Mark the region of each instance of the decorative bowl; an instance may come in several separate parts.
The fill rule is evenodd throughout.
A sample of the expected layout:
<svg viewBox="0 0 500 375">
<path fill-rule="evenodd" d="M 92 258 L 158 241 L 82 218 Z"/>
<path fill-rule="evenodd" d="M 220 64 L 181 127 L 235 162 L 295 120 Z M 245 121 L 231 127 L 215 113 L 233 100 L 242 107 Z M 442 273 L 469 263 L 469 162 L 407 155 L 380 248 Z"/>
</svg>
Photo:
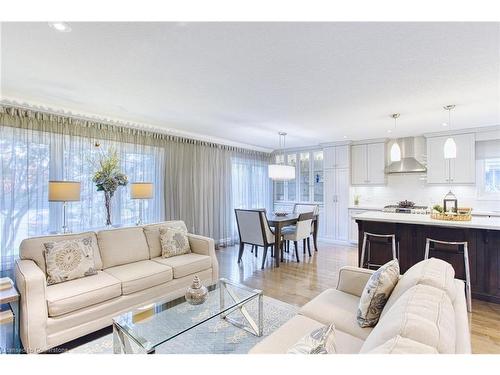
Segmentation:
<svg viewBox="0 0 500 375">
<path fill-rule="evenodd" d="M 287 212 L 275 212 L 275 214 L 274 212 L 275 216 L 283 217 L 288 216 L 289 213 Z"/>
</svg>

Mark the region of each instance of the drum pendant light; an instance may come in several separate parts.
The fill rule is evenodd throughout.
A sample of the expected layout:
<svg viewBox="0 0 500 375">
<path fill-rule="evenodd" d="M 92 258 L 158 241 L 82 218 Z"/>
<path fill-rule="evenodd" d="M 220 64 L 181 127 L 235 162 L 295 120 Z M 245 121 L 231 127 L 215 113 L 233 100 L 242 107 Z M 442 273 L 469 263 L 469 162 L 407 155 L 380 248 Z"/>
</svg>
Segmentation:
<svg viewBox="0 0 500 375">
<path fill-rule="evenodd" d="M 281 152 L 283 156 L 283 163 L 277 163 L 268 165 L 268 171 L 269 177 L 273 180 L 283 181 L 286 180 L 291 180 L 295 178 L 295 167 L 287 165 L 285 159 L 285 138 L 287 133 L 283 132 L 279 132 L 279 147 L 277 156 Z"/>
</svg>

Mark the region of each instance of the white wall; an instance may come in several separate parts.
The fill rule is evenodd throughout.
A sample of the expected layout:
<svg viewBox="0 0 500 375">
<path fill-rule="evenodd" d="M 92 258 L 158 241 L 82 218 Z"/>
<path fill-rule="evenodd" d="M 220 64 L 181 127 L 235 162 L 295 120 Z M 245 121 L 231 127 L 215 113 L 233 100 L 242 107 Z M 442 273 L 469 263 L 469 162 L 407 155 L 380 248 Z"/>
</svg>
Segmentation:
<svg viewBox="0 0 500 375">
<path fill-rule="evenodd" d="M 451 188 L 445 185 L 436 186 L 432 185 L 427 185 L 425 179 L 421 175 L 409 174 L 405 175 L 388 175 L 387 186 L 358 186 L 350 188 L 350 205 L 353 205 L 354 195 L 360 195 L 360 206 L 382 206 L 391 204 L 395 204 L 399 201 L 407 199 L 413 201 L 418 205 L 431 206 L 435 204 L 442 204 L 442 200 L 444 196 Z M 478 198 L 476 186 L 452 186 L 451 189 L 457 197 L 460 206 L 465 206 L 474 208 L 475 210 L 500 211 L 500 200 L 485 200 Z"/>
</svg>

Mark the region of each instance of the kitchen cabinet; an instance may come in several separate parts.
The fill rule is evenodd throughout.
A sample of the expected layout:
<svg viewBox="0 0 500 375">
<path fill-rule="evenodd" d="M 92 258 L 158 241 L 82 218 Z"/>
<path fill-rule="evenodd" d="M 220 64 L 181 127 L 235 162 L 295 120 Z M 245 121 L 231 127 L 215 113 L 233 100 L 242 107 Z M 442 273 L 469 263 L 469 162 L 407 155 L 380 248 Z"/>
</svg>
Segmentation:
<svg viewBox="0 0 500 375">
<path fill-rule="evenodd" d="M 453 135 L 457 148 L 457 157 L 454 159 L 444 159 L 444 145 L 448 136 L 431 137 L 427 138 L 427 183 L 432 184 L 474 184 L 476 175 L 475 170 L 475 134 L 459 134 Z"/>
<path fill-rule="evenodd" d="M 358 242 L 358 225 L 355 220 L 354 217 L 367 211 L 379 211 L 382 209 L 370 208 L 372 209 L 354 208 L 349 208 L 349 243 L 353 244 L 357 244 Z"/>
<path fill-rule="evenodd" d="M 341 168 L 349 168 L 349 145 L 339 145 L 337 146 L 331 146 L 323 148 L 324 164 L 324 169 Z"/>
<path fill-rule="evenodd" d="M 344 242 L 348 242 L 348 232 L 349 228 L 348 221 L 349 183 L 349 168 L 336 168 L 334 169 L 325 169 L 325 202 L 324 206 L 325 212 L 325 220 L 324 237 L 335 241 Z"/>
<path fill-rule="evenodd" d="M 385 142 L 375 142 L 377 143 L 361 144 L 351 146 L 351 181 L 352 185 L 382 185 L 386 183 L 385 168 Z"/>
</svg>

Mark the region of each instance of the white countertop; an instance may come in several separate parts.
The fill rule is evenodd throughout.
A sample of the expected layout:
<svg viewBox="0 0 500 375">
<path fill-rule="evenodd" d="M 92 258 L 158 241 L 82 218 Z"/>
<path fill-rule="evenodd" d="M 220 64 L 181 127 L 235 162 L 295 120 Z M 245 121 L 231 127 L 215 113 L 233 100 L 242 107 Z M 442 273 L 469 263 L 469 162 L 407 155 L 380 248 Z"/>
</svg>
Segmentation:
<svg viewBox="0 0 500 375">
<path fill-rule="evenodd" d="M 356 210 L 367 210 L 378 211 L 382 211 L 383 207 L 384 206 L 376 206 L 364 205 L 360 204 L 362 205 L 351 205 L 347 208 L 349 209 Z"/>
<path fill-rule="evenodd" d="M 429 215 L 394 213 L 388 213 L 377 211 L 370 211 L 357 215 L 355 215 L 351 218 L 360 220 L 371 221 L 399 223 L 411 224 L 430 225 L 447 227 L 470 228 L 496 230 L 500 230 L 500 217 L 481 217 L 479 216 L 473 217 L 471 221 L 446 221 L 431 219 Z"/>
</svg>

